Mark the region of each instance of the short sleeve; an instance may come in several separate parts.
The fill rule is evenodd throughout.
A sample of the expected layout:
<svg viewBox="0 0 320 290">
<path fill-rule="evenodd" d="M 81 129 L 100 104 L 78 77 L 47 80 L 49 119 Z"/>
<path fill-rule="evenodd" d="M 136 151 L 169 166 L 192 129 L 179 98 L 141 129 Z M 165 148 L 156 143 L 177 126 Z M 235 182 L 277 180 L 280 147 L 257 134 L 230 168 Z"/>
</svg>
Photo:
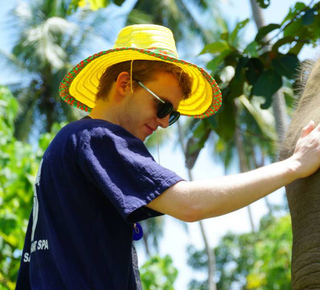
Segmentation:
<svg viewBox="0 0 320 290">
<path fill-rule="evenodd" d="M 110 128 L 99 127 L 83 132 L 80 137 L 78 152 L 79 164 L 86 177 L 97 186 L 109 200 L 125 220 L 129 222 L 134 222 L 162 214 L 145 207 L 143 207 L 149 203 L 174 184 L 183 179 L 172 171 L 157 164 L 141 140 L 138 139 L 122 128 L 118 126 Z"/>
</svg>

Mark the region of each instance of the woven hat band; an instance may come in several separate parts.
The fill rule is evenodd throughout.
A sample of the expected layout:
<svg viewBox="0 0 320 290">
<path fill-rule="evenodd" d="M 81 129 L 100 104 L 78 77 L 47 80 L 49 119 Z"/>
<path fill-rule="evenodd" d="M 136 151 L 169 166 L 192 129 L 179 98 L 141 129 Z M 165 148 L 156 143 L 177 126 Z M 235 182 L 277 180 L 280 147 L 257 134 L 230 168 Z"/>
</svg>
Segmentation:
<svg viewBox="0 0 320 290">
<path fill-rule="evenodd" d="M 168 55 L 175 58 L 178 58 L 174 39 L 171 30 L 165 27 L 157 25 L 149 25 L 139 24 L 126 27 L 121 30 L 115 43 L 114 48 L 122 48 L 127 47 L 145 49 L 153 51 L 157 53 L 167 54 Z"/>
</svg>

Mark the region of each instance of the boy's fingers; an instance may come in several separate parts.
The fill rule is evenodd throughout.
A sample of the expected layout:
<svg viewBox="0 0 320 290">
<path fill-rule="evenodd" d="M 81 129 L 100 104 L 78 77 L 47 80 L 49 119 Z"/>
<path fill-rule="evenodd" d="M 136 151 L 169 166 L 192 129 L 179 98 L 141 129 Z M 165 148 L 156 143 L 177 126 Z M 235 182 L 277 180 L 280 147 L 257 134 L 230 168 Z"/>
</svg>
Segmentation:
<svg viewBox="0 0 320 290">
<path fill-rule="evenodd" d="M 306 136 L 315 128 L 315 124 L 314 121 L 311 120 L 308 124 L 308 125 L 303 128 L 301 134 L 301 136 L 302 138 Z"/>
</svg>

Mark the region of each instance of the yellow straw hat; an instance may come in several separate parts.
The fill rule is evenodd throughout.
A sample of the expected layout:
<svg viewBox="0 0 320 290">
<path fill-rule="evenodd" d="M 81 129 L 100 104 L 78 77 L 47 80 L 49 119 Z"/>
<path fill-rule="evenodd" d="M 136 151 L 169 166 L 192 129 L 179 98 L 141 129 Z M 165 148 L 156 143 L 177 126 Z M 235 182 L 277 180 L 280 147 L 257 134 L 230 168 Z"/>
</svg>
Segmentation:
<svg viewBox="0 0 320 290">
<path fill-rule="evenodd" d="M 167 28 L 159 25 L 142 24 L 138 25 L 127 26 L 121 30 L 116 41 L 113 49 L 102 51 L 87 58 L 74 67 L 63 79 L 60 85 L 59 90 L 60 95 L 65 102 L 79 109 L 89 112 L 95 107 L 95 100 L 100 78 L 107 68 L 117 63 L 134 60 L 144 60 L 161 61 L 175 64 L 183 69 L 192 79 L 192 84 L 191 93 L 189 98 L 180 102 L 178 109 L 180 114 L 197 118 L 203 118 L 208 117 L 216 113 L 220 108 L 222 101 L 221 93 L 217 84 L 211 75 L 203 69 L 194 64 L 185 61 L 178 58 L 172 31 Z"/>
</svg>

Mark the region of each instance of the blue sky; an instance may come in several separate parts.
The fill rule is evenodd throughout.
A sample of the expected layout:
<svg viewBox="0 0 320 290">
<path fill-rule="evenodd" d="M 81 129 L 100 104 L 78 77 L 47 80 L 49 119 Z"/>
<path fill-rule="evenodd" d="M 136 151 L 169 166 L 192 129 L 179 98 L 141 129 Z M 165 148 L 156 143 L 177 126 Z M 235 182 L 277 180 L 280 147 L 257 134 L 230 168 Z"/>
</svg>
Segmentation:
<svg viewBox="0 0 320 290">
<path fill-rule="evenodd" d="M 191 277 L 196 275 L 191 269 L 186 266 L 186 245 L 193 244 L 200 249 L 203 247 L 198 224 L 194 223 L 188 225 L 190 235 L 185 232 L 179 222 L 169 217 L 165 217 L 166 225 L 164 238 L 161 244 L 160 255 L 170 254 L 173 258 L 174 264 L 179 270 L 178 280 L 176 284 L 176 289 L 187 289 L 187 284 Z M 233 213 L 220 217 L 204 221 L 211 246 L 217 245 L 219 238 L 228 231 L 239 232 L 250 231 L 247 209 L 242 209 Z M 237 21 L 243 20 L 247 18 L 251 18 L 250 0 L 220 0 L 220 6 L 222 13 L 229 19 L 233 28 Z M 178 148 L 174 149 L 173 141 L 168 139 L 168 144 L 160 149 L 161 161 L 162 165 L 173 170 L 186 179 L 187 179 L 187 173 L 185 169 L 183 157 Z M 194 170 L 194 179 L 198 180 L 206 178 L 218 177 L 224 175 L 224 170 L 219 166 L 214 164 L 213 159 L 207 147 L 201 153 Z M 289 11 L 289 7 L 293 5 L 297 1 L 289 0 L 271 0 L 271 4 L 269 8 L 263 11 L 266 24 L 273 23 L 279 23 Z M 8 10 L 15 5 L 15 1 L 6 1 L 2 0 L 0 12 L 0 50 L 9 51 L 11 33 L 5 25 L 5 16 Z M 261 216 L 266 213 L 265 200 L 260 200 L 252 205 L 252 211 L 257 226 Z M 282 201 L 283 197 L 283 189 L 269 196 L 272 202 L 278 203 Z M 256 31 L 254 25 L 251 23 L 246 31 L 245 39 L 252 39 Z M 3 73 L 3 69 L 0 69 L 0 75 L 1 83 L 8 80 L 12 80 L 13 76 L 9 76 Z M 145 260 L 144 252 L 141 246 L 137 244 L 139 254 L 140 264 Z M 305 50 L 304 56 L 316 56 L 315 50 Z M 299 1 L 308 3 L 311 1 Z"/>
</svg>

